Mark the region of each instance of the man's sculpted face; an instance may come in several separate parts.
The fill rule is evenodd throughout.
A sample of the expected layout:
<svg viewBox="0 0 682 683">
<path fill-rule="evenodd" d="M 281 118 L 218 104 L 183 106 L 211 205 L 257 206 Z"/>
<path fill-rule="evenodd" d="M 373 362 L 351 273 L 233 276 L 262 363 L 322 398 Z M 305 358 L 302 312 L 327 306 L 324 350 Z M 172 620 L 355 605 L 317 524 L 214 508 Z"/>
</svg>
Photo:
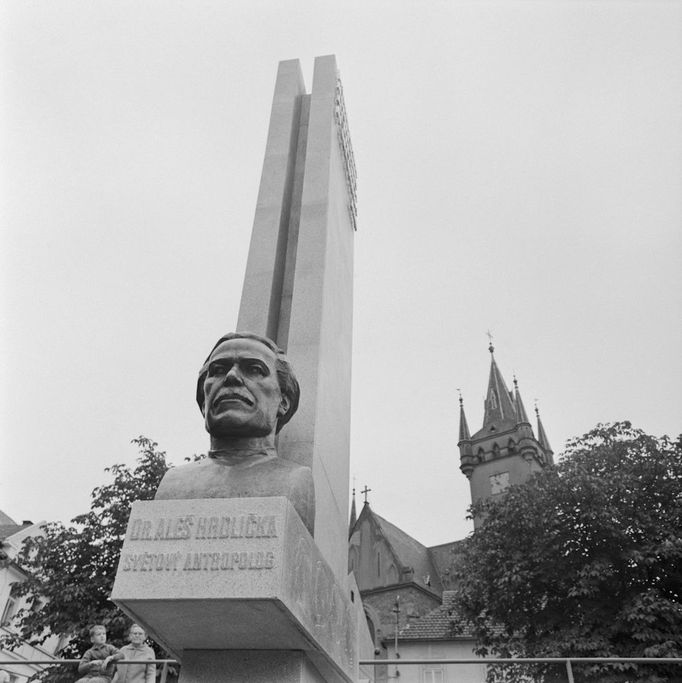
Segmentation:
<svg viewBox="0 0 682 683">
<path fill-rule="evenodd" d="M 204 412 L 206 429 L 213 437 L 248 437 L 274 434 L 278 417 L 285 412 L 288 406 L 288 399 L 281 394 L 276 372 L 276 354 L 257 340 L 239 338 L 224 341 L 211 354 L 204 386 L 205 399 Z"/>
</svg>

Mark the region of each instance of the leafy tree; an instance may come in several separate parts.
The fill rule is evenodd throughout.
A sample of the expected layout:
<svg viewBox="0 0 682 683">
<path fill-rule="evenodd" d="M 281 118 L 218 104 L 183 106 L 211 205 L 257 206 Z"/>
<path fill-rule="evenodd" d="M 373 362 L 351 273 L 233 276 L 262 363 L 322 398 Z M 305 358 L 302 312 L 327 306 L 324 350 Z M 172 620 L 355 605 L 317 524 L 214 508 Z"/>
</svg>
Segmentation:
<svg viewBox="0 0 682 683">
<path fill-rule="evenodd" d="M 65 658 L 78 658 L 91 646 L 88 631 L 91 624 L 105 624 L 109 642 L 119 646 L 125 644 L 129 619 L 109 600 L 132 503 L 136 500 L 151 500 L 168 466 L 165 453 L 157 450 L 157 443 L 142 436 L 133 440 L 141 452 L 134 467 L 118 464 L 104 470 L 112 475 L 114 481 L 92 490 L 90 511 L 74 518 L 69 526 L 56 522 L 43 526 L 44 536 L 26 539 L 17 561 L 28 574 L 26 581 L 17 586 L 18 593 L 29 597 L 29 607 L 19 612 L 13 625 L 18 636 L 6 638 L 4 647 L 18 646 L 20 639 L 36 644 L 42 643 L 51 634 L 67 635 L 71 638 L 59 654 Z M 40 675 L 42 680 L 52 683 L 72 681 L 74 677 L 73 666 L 51 667 Z M 154 646 L 159 659 L 168 656 L 163 650 Z"/>
<path fill-rule="evenodd" d="M 476 633 L 479 654 L 531 657 L 682 657 L 682 439 L 655 438 L 623 422 L 599 426 L 581 437 L 569 441 L 559 465 L 544 469 L 523 485 L 511 487 L 500 501 L 485 501 L 471 509 L 471 515 L 484 515 L 484 522 L 465 543 L 461 560 L 455 568 L 456 603 Z M 575 681 L 682 681 L 682 667 L 627 665 L 575 665 Z M 501 667 L 490 669 L 490 680 L 520 680 L 518 670 L 508 673 Z M 534 669 L 534 675 L 551 679 L 550 669 Z"/>
</svg>

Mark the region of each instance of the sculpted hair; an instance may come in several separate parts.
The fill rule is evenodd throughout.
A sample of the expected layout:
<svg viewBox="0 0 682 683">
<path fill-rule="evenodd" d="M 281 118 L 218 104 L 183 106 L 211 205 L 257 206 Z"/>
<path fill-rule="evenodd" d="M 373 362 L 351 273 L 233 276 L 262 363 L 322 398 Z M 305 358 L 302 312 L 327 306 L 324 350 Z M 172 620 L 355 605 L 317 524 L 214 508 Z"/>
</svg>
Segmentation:
<svg viewBox="0 0 682 683">
<path fill-rule="evenodd" d="M 275 353 L 276 357 L 275 365 L 280 391 L 289 401 L 289 409 L 278 420 L 276 430 L 277 434 L 282 428 L 294 415 L 298 407 L 300 396 L 300 388 L 291 366 L 283 351 L 269 338 L 248 332 L 226 334 L 220 338 L 212 348 L 199 373 L 197 384 L 196 400 L 203 415 L 205 402 L 204 383 L 208 370 L 208 365 L 213 352 L 223 342 L 235 339 L 248 339 L 258 341 Z"/>
</svg>

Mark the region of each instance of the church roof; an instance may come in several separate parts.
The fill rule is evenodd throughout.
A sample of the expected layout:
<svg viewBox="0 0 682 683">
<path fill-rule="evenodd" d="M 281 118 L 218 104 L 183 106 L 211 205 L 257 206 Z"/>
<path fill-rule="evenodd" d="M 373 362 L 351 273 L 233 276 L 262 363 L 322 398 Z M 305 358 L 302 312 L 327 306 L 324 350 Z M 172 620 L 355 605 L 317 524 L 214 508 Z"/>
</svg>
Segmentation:
<svg viewBox="0 0 682 683">
<path fill-rule="evenodd" d="M 494 348 L 492 344 L 488 347 L 491 354 L 491 365 L 487 392 L 484 404 L 484 417 L 482 429 L 474 435 L 474 439 L 484 432 L 495 431 L 502 431 L 513 428 L 517 423 L 517 412 L 513 395 L 508 388 L 494 358 Z"/>
<path fill-rule="evenodd" d="M 546 453 L 554 454 L 551 448 L 540 417 L 539 410 L 536 405 L 535 413 L 537 417 L 538 439 L 540 444 Z"/>
<path fill-rule="evenodd" d="M 425 587 L 436 593 L 440 593 L 442 588 L 438 574 L 430 556 L 428 549 L 418 541 L 405 532 L 378 515 L 373 513 L 380 526 L 386 540 L 389 544 L 403 567 L 410 567 L 413 571 L 412 580 L 416 583 Z"/>
<path fill-rule="evenodd" d="M 355 488 L 353 488 L 352 493 L 352 501 L 350 514 L 349 527 L 349 539 L 352 534 L 357 521 L 356 504 L 355 492 Z"/>
<path fill-rule="evenodd" d="M 518 386 L 518 382 L 515 376 L 514 379 L 514 400 L 516 411 L 517 423 L 526 423 L 530 424 L 521 396 Z"/>
<path fill-rule="evenodd" d="M 460 414 L 459 437 L 459 442 L 470 440 L 471 437 L 463 406 L 463 400 L 461 395 L 459 399 L 460 407 Z"/>
<path fill-rule="evenodd" d="M 433 562 L 428 548 L 402 530 L 379 515 L 370 508 L 369 504 L 365 503 L 355 526 L 356 529 L 361 521 L 368 517 L 372 520 L 377 533 L 381 535 L 388 546 L 400 571 L 407 569 L 413 570 L 411 576 L 402 576 L 398 579 L 399 583 L 413 582 L 418 586 L 436 595 L 441 594 L 442 586 L 436 566 Z"/>
<path fill-rule="evenodd" d="M 457 610 L 454 604 L 454 591 L 443 591 L 443 603 L 439 606 L 421 618 L 413 620 L 405 627 L 399 631 L 398 637 L 400 641 L 470 639 L 474 637 L 470 627 Z"/>
<path fill-rule="evenodd" d="M 452 587 L 452 571 L 460 562 L 462 546 L 464 539 L 454 541 L 434 546 L 428 548 L 429 554 L 439 576 L 444 590 Z"/>
</svg>

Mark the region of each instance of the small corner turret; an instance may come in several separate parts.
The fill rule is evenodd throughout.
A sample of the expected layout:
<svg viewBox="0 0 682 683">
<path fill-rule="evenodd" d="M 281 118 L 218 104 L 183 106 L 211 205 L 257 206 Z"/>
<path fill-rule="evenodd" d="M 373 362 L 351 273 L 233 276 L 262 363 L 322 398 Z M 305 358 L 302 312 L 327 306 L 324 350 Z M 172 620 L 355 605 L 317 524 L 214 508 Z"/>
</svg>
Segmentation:
<svg viewBox="0 0 682 683">
<path fill-rule="evenodd" d="M 352 534 L 357 521 L 355 489 L 355 486 L 353 486 L 352 493 L 352 499 L 350 515 L 348 535 L 349 539 Z"/>
<path fill-rule="evenodd" d="M 458 446 L 460 450 L 461 465 L 460 466 L 461 471 L 469 478 L 477 461 L 473 454 L 471 437 L 463 406 L 463 400 L 461 392 L 459 396 L 460 412 L 460 421 Z"/>
<path fill-rule="evenodd" d="M 483 426 L 475 434 L 470 434 L 460 393 L 460 421 L 458 446 L 460 453 L 460 469 L 470 482 L 472 505 L 483 499 L 493 498 L 502 494 L 509 486 L 524 483 L 532 474 L 553 463 L 553 453 L 536 409 L 538 424 L 537 439 L 529 420 L 521 396 L 517 378 L 514 376 L 514 391 L 509 391 L 495 360 L 492 340 L 488 348 L 491 355 L 491 364 L 487 391 L 484 406 Z M 481 519 L 474 519 L 474 527 L 481 523 Z"/>
</svg>

